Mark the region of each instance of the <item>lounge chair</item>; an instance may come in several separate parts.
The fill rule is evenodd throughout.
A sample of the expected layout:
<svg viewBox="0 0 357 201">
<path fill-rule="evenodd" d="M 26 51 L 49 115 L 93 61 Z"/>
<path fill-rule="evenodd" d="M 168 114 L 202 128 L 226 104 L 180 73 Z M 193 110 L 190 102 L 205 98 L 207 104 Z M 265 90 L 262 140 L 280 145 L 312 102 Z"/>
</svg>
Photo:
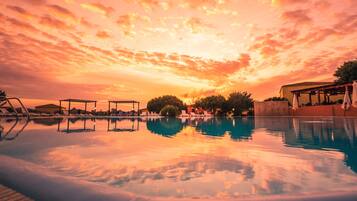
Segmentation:
<svg viewBox="0 0 357 201">
<path fill-rule="evenodd" d="M 181 113 L 180 117 L 189 117 L 189 114 L 186 113 L 186 110 L 182 110 Z"/>
<path fill-rule="evenodd" d="M 206 111 L 204 111 L 204 117 L 211 117 L 213 115 L 211 114 Z"/>
</svg>

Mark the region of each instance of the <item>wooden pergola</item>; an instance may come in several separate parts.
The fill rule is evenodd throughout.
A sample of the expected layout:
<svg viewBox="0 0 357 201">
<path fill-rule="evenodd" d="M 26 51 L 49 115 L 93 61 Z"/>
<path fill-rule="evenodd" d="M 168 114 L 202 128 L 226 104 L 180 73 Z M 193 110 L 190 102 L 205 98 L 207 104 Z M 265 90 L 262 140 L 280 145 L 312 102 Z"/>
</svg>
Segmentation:
<svg viewBox="0 0 357 201">
<path fill-rule="evenodd" d="M 70 115 L 71 107 L 71 103 L 84 103 L 85 105 L 85 114 L 87 111 L 87 107 L 88 103 L 94 103 L 94 111 L 96 111 L 96 105 L 97 101 L 93 100 L 76 99 L 63 99 L 65 100 L 60 100 L 59 103 L 60 113 L 62 113 L 62 102 L 68 102 L 68 115 Z"/>
<path fill-rule="evenodd" d="M 136 103 L 137 105 L 137 112 L 139 115 L 140 103 L 139 101 L 131 100 L 111 100 L 109 101 L 108 102 L 108 114 L 111 115 L 111 104 L 115 104 L 115 109 L 117 112 L 118 106 L 118 104 L 132 104 L 132 109 L 134 112 Z"/>
<path fill-rule="evenodd" d="M 326 103 L 330 103 L 330 96 L 336 95 L 345 94 L 347 88 L 349 92 L 349 95 L 351 95 L 353 87 L 352 88 L 352 83 L 345 83 L 343 84 L 334 84 L 316 87 L 309 88 L 291 91 L 292 93 L 296 95 L 298 99 L 301 94 L 308 94 L 309 96 L 309 102 L 312 106 L 312 96 L 315 95 L 317 96 L 317 104 L 321 106 L 321 96 L 323 97 L 323 101 Z"/>
</svg>

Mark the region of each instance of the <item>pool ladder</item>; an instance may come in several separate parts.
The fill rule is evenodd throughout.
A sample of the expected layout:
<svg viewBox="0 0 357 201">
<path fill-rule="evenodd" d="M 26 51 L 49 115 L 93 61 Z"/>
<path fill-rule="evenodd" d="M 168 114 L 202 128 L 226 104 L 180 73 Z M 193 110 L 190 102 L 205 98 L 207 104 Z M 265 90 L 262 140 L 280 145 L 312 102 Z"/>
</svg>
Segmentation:
<svg viewBox="0 0 357 201">
<path fill-rule="evenodd" d="M 20 117 L 19 113 L 16 109 L 11 102 L 11 100 L 15 100 L 16 101 L 20 104 L 22 113 L 29 119 L 30 117 L 30 115 L 27 109 L 19 98 L 13 97 L 6 97 L 0 96 L 0 108 L 6 109 L 8 108 L 3 106 L 6 105 L 6 102 L 14 112 L 16 114 L 16 118 L 18 118 Z"/>
</svg>

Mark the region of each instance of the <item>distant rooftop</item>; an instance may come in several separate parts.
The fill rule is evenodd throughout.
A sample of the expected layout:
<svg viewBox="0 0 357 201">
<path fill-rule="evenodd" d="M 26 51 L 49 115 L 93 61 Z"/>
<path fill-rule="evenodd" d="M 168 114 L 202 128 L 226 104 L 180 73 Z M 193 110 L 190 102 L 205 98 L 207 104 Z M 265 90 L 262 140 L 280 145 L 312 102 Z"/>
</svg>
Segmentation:
<svg viewBox="0 0 357 201">
<path fill-rule="evenodd" d="M 348 83 L 343 83 L 339 84 L 335 83 L 327 85 L 320 86 L 316 87 L 313 87 L 302 89 L 290 91 L 293 93 L 299 93 L 315 91 L 320 90 L 331 90 L 336 92 L 345 93 L 345 87 L 352 87 L 352 82 Z"/>
<path fill-rule="evenodd" d="M 110 100 L 107 102 L 114 103 L 139 103 L 139 101 L 131 100 Z"/>
<path fill-rule="evenodd" d="M 86 103 L 94 102 L 98 102 L 95 100 L 91 100 L 77 99 L 64 99 L 59 101 L 73 102 L 84 102 L 82 103 L 88 102 Z"/>
<path fill-rule="evenodd" d="M 43 105 L 35 106 L 35 108 L 59 108 L 60 106 L 53 104 L 47 104 Z"/>
<path fill-rule="evenodd" d="M 300 86 L 313 85 L 330 85 L 335 83 L 333 82 L 302 82 L 298 83 L 294 83 L 281 86 L 282 87 L 296 86 Z"/>
</svg>

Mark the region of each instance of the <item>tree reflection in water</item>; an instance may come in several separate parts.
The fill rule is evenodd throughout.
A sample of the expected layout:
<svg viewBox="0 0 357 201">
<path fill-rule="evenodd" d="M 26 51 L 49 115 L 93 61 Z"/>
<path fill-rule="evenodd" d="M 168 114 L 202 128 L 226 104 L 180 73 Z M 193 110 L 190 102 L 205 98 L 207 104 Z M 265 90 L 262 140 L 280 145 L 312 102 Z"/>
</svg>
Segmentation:
<svg viewBox="0 0 357 201">
<path fill-rule="evenodd" d="M 293 147 L 326 151 L 334 150 L 342 152 L 345 156 L 344 161 L 346 165 L 350 167 L 353 171 L 357 173 L 357 141 L 356 137 L 357 129 L 357 119 L 347 118 L 323 118 L 325 119 L 311 117 L 291 118 L 281 118 L 256 118 L 255 121 L 256 128 L 263 128 L 268 130 L 272 133 L 278 131 L 278 133 L 282 133 L 284 142 L 286 146 Z"/>
<path fill-rule="evenodd" d="M 184 124 L 182 123 L 180 119 L 174 118 L 158 118 L 156 119 L 148 119 L 146 123 L 147 129 L 153 133 L 161 135 L 167 137 L 174 136 L 184 128 Z"/>
</svg>

